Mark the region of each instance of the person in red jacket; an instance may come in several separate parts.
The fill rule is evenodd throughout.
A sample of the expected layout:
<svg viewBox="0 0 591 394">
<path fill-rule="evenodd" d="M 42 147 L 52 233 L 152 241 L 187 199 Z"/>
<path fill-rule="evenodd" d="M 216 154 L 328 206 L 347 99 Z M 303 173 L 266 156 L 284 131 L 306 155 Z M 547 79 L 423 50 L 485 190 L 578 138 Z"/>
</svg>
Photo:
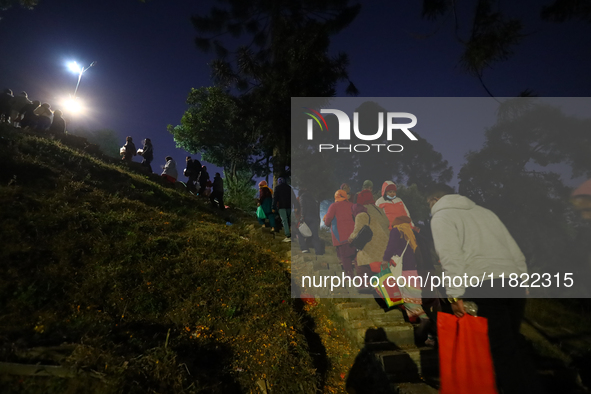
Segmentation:
<svg viewBox="0 0 591 394">
<path fill-rule="evenodd" d="M 342 265 L 343 270 L 347 276 L 353 276 L 353 261 L 356 255 L 356 249 L 347 242 L 354 229 L 354 220 L 352 212 L 352 208 L 354 204 L 347 199 L 347 193 L 343 190 L 338 190 L 335 194 L 335 203 L 331 204 L 324 218 L 324 222 L 326 226 L 331 228 L 332 240 L 333 246 L 336 246 L 337 255 Z"/>
<path fill-rule="evenodd" d="M 352 202 L 360 204 L 359 201 L 364 201 L 362 205 L 368 204 L 366 202 L 371 200 L 371 204 L 375 204 L 375 201 L 373 197 L 373 184 L 371 180 L 365 180 L 363 183 L 362 190 L 355 195 L 352 201 Z"/>
<path fill-rule="evenodd" d="M 404 203 L 400 198 L 396 196 L 397 188 L 396 184 L 391 181 L 385 181 L 382 186 L 382 197 L 375 202 L 375 205 L 383 209 L 390 222 L 390 229 L 392 229 L 392 224 L 396 218 L 403 216 L 411 217 L 410 216 L 409 212 Z M 417 228 L 411 220 L 411 226 L 413 230 Z"/>
</svg>

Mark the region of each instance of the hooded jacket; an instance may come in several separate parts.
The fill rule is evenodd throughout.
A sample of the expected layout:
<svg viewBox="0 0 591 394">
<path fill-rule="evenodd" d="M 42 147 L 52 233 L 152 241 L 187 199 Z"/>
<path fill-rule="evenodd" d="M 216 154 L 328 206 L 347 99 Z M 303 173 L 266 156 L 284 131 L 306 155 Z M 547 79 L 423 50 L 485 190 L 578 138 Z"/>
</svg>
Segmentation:
<svg viewBox="0 0 591 394">
<path fill-rule="evenodd" d="M 431 209 L 432 214 L 431 227 L 436 250 L 446 275 L 451 277 L 468 275 L 468 284 L 470 276 L 477 276 L 481 281 L 483 276 L 490 279 L 490 274 L 497 279 L 502 273 L 506 279 L 513 273 L 520 275 L 527 272 L 525 257 L 505 226 L 493 212 L 476 204 L 466 197 L 455 194 L 442 196 Z M 448 281 L 444 281 L 449 297 L 461 297 L 464 293 L 465 287 L 448 286 Z"/>
<path fill-rule="evenodd" d="M 167 175 L 175 179 L 175 181 L 178 177 L 178 172 L 176 166 L 176 164 L 174 160 L 169 160 L 165 165 L 163 170 L 162 175 Z"/>
<path fill-rule="evenodd" d="M 406 216 L 411 217 L 404 203 L 401 199 L 397 197 L 393 200 L 389 200 L 385 198 L 387 189 L 391 189 L 388 187 L 391 186 L 396 187 L 395 183 L 391 181 L 385 181 L 382 186 L 382 196 L 375 203 L 376 206 L 382 208 L 387 216 L 390 223 L 390 229 L 392 228 L 392 224 L 396 218 L 402 216 Z M 415 228 L 414 223 L 411 222 L 411 227 Z"/>
</svg>

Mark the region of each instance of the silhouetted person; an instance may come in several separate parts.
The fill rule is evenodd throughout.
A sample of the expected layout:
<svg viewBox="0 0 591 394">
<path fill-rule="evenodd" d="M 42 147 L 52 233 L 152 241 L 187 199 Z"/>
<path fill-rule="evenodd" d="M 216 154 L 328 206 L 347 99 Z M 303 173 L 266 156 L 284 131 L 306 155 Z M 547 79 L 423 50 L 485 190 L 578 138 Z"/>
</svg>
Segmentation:
<svg viewBox="0 0 591 394">
<path fill-rule="evenodd" d="M 126 137 L 126 142 L 124 146 L 125 150 L 122 160 L 127 161 L 132 161 L 133 156 L 137 156 L 137 151 L 134 143 L 131 136 L 127 136 L 129 137 Z"/>
<path fill-rule="evenodd" d="M 319 238 L 320 220 L 320 208 L 319 203 L 313 193 L 304 186 L 302 186 L 299 191 L 299 195 L 298 199 L 299 205 L 299 211 L 300 221 L 306 223 L 311 230 L 312 236 L 307 238 L 305 237 L 298 231 L 298 240 L 302 253 L 309 253 L 309 248 L 313 247 L 316 255 L 323 255 L 325 251 L 324 242 L 323 240 Z"/>
<path fill-rule="evenodd" d="M 35 100 L 31 104 L 27 104 L 23 107 L 19 113 L 20 116 L 22 116 L 22 120 L 20 122 L 21 127 L 24 128 L 28 127 L 31 128 L 35 128 L 37 123 L 38 116 L 35 114 L 35 110 L 39 107 L 41 101 Z"/>
<path fill-rule="evenodd" d="M 66 130 L 66 122 L 64 118 L 62 116 L 63 114 L 61 110 L 55 110 L 54 113 L 53 120 L 50 127 L 49 128 L 49 132 L 53 134 L 64 134 Z"/>
<path fill-rule="evenodd" d="M 40 131 L 47 131 L 51 125 L 53 117 L 53 112 L 50 107 L 50 103 L 44 103 L 33 112 L 38 116 L 37 119 L 36 129 Z"/>
<path fill-rule="evenodd" d="M 196 159 L 192 159 L 189 155 L 186 159 L 186 164 L 185 175 L 189 178 L 187 182 L 187 188 L 191 191 L 197 192 L 196 183 L 197 182 L 202 168 L 201 163 Z"/>
<path fill-rule="evenodd" d="M 298 208 L 298 203 L 292 188 L 288 185 L 283 177 L 279 177 L 277 182 L 278 184 L 275 188 L 273 205 L 278 211 L 281 220 L 286 238 L 282 242 L 291 242 L 291 208 L 293 203 Z"/>
<path fill-rule="evenodd" d="M 352 212 L 353 203 L 350 202 L 345 191 L 340 189 L 335 192 L 335 202 L 330 205 L 324 218 L 324 224 L 331 229 L 332 238 L 332 242 L 335 247 L 345 275 L 350 276 L 354 276 L 353 267 L 353 261 L 356 255 L 356 248 L 351 245 L 348 240 L 354 229 L 355 224 Z"/>
<path fill-rule="evenodd" d="M 161 175 L 165 182 L 166 183 L 171 184 L 175 184 L 178 177 L 178 172 L 176 167 L 176 163 L 173 159 L 173 158 L 169 156 L 165 157 L 166 163 L 163 167 L 163 171 Z"/>
<path fill-rule="evenodd" d="M 153 148 L 150 138 L 145 138 L 144 143 L 142 155 L 143 159 L 141 163 L 143 166 L 147 167 L 148 170 L 150 174 L 153 172 L 151 165 L 151 163 L 153 159 Z"/>
<path fill-rule="evenodd" d="M 201 169 L 201 173 L 199 177 L 199 181 L 200 187 L 198 193 L 200 196 L 204 193 L 207 182 L 210 178 L 205 165 Z"/>
<path fill-rule="evenodd" d="M 11 101 L 11 118 L 13 126 L 18 126 L 20 122 L 21 110 L 27 105 L 32 103 L 32 101 L 28 99 L 28 94 L 24 91 L 18 95 L 14 96 L 14 97 Z"/>
<path fill-rule="evenodd" d="M 213 181 L 212 192 L 210 198 L 211 203 L 215 206 L 215 200 L 217 200 L 220 209 L 223 210 L 225 209 L 223 198 L 224 192 L 223 180 L 220 175 L 220 173 L 216 173 Z"/>
<path fill-rule="evenodd" d="M 11 89 L 5 89 L 0 95 L 0 121 L 6 123 L 10 123 L 11 111 L 11 103 L 14 98 L 13 94 Z"/>
</svg>

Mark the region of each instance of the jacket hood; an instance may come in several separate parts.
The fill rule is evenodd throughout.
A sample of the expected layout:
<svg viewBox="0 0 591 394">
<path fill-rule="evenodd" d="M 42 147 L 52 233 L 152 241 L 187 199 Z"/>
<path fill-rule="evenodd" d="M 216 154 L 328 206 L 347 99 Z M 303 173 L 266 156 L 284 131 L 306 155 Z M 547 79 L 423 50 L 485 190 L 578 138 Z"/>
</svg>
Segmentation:
<svg viewBox="0 0 591 394">
<path fill-rule="evenodd" d="M 387 190 L 392 189 L 396 190 L 397 188 L 395 183 L 391 181 L 385 181 L 382 186 L 382 194 L 381 192 L 382 197 L 384 197 L 386 193 Z"/>
<path fill-rule="evenodd" d="M 476 204 L 468 198 L 464 196 L 457 194 L 449 194 L 451 195 L 446 195 L 436 202 L 432 208 L 431 211 L 433 215 L 437 212 L 442 210 L 449 209 L 458 209 L 469 210 L 475 208 Z"/>
</svg>

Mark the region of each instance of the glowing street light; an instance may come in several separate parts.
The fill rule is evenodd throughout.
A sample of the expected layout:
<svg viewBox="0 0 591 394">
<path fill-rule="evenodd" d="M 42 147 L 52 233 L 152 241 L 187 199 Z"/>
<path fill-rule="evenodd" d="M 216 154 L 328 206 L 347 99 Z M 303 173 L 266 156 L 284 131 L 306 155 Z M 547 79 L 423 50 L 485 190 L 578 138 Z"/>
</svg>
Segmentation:
<svg viewBox="0 0 591 394">
<path fill-rule="evenodd" d="M 69 114 L 75 115 L 79 115 L 84 113 L 85 112 L 85 108 L 83 104 L 80 100 L 79 98 L 74 97 L 70 97 L 62 101 L 62 105 Z"/>
<path fill-rule="evenodd" d="M 96 65 L 97 61 L 93 61 L 88 67 L 84 68 L 84 67 L 79 65 L 75 62 L 72 62 L 68 63 L 68 67 L 71 71 L 79 74 L 78 80 L 74 94 L 73 98 L 76 99 L 76 96 L 82 75 L 82 74 L 90 68 Z"/>
</svg>

